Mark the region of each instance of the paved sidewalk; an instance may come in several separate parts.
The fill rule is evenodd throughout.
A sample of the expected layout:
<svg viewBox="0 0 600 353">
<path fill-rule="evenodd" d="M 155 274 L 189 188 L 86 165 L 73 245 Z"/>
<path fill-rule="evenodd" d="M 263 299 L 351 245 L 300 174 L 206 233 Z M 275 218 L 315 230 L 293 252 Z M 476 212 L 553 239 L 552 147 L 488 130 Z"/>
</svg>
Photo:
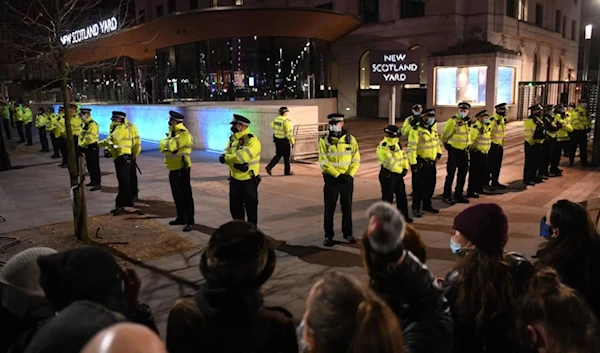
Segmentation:
<svg viewBox="0 0 600 353">
<path fill-rule="evenodd" d="M 322 248 L 322 178 L 317 164 L 294 164 L 292 168 L 296 175 L 292 177 L 283 177 L 283 165 L 275 167 L 273 176 L 264 175 L 259 191 L 259 227 L 277 241 L 278 264 L 275 275 L 264 288 L 269 305 L 284 305 L 296 315 L 302 314 L 306 296 L 316 277 L 328 270 L 332 269 L 365 277 L 361 264 L 360 246 L 340 244 L 331 249 Z M 521 252 L 528 256 L 532 255 L 540 242 L 539 221 L 546 208 L 558 199 L 567 198 L 576 201 L 600 197 L 600 172 L 590 169 L 566 168 L 563 161 L 564 177 L 552 179 L 540 185 L 526 189 L 521 186 L 523 153 L 522 121 L 509 124 L 501 182 L 512 186 L 505 193 L 481 198 L 471 202 L 496 202 L 503 206 L 509 217 L 511 237 L 507 249 Z M 57 167 L 58 161 L 49 159 L 49 154 L 38 153 L 39 144 L 32 147 L 18 146 L 10 153 L 15 169 L 0 174 L 0 216 L 6 217 L 6 222 L 0 224 L 0 234 L 22 229 L 70 220 L 72 216 L 69 194 L 68 171 Z M 193 151 L 192 183 L 196 208 L 197 231 L 180 234 L 201 247 L 206 245 L 212 231 L 229 220 L 227 169 L 218 163 L 216 154 L 199 151 Z M 353 210 L 355 235 L 359 238 L 366 226 L 365 211 L 375 201 L 380 200 L 380 190 L 377 176 L 379 169 L 374 151 L 382 136 L 382 130 L 386 122 L 379 120 L 352 120 L 347 123 L 348 130 L 358 139 L 363 162 L 355 183 Z M 175 216 L 168 179 L 168 173 L 154 144 L 145 144 L 144 151 L 137 161 L 144 174 L 139 176 L 141 199 L 148 205 L 140 207 L 147 213 L 155 213 L 159 223 L 179 232 L 180 227 L 170 227 L 167 222 Z M 439 215 L 426 215 L 415 222 L 428 247 L 428 266 L 434 273 L 445 274 L 453 264 L 454 258 L 448 248 L 449 236 L 453 217 L 468 205 L 445 206 L 437 199 L 434 205 L 443 209 Z M 151 303 L 163 333 L 167 313 L 174 300 L 189 291 L 160 276 L 141 269 L 144 284 L 142 297 Z M 113 207 L 117 183 L 112 160 L 102 158 L 103 192 L 87 193 L 89 215 L 107 214 Z M 192 281 L 201 281 L 198 265 L 198 250 L 150 262 Z M 438 168 L 437 194 L 441 193 L 445 176 L 445 158 Z M 336 222 L 338 233 L 341 225 L 341 215 L 338 211 Z M 410 193 L 410 177 L 406 177 L 407 188 Z M 336 239 L 341 241 L 341 232 Z"/>
</svg>

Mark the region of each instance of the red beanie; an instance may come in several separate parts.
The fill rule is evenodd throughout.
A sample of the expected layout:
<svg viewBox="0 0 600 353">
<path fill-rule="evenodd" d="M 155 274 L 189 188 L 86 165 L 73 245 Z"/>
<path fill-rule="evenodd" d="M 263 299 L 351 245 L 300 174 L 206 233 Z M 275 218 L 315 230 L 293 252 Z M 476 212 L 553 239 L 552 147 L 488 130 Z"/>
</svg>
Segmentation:
<svg viewBox="0 0 600 353">
<path fill-rule="evenodd" d="M 454 223 L 454 228 L 458 231 L 479 249 L 485 252 L 492 253 L 498 252 L 503 250 L 508 240 L 508 220 L 506 215 L 500 206 L 496 204 L 488 203 L 490 204 L 481 204 L 475 205 L 466 209 L 456 216 Z"/>
</svg>

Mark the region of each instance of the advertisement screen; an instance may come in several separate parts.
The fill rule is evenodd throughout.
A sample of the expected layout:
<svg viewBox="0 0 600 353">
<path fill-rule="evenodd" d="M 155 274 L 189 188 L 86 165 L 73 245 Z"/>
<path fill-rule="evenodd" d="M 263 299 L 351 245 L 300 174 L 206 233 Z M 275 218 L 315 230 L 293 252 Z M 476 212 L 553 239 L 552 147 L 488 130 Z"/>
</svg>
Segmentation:
<svg viewBox="0 0 600 353">
<path fill-rule="evenodd" d="M 435 71 L 436 94 L 435 95 L 435 105 L 442 106 L 454 106 L 463 101 L 475 106 L 481 106 L 486 104 L 487 67 L 483 66 L 475 66 L 471 67 L 437 67 Z"/>
<path fill-rule="evenodd" d="M 515 67 L 505 67 L 501 66 L 498 67 L 497 86 L 496 99 L 497 103 L 501 103 L 514 104 L 514 95 L 515 73 Z"/>
</svg>

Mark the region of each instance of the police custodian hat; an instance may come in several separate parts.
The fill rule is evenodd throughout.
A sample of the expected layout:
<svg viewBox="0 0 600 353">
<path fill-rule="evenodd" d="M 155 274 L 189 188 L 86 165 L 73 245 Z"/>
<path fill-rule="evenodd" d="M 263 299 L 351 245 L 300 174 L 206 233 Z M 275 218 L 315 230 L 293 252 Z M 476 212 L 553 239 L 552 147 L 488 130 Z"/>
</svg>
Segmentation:
<svg viewBox="0 0 600 353">
<path fill-rule="evenodd" d="M 463 109 L 470 109 L 471 107 L 472 106 L 468 103 L 466 102 L 462 102 L 458 104 L 458 108 Z"/>
<path fill-rule="evenodd" d="M 81 108 L 80 111 L 80 113 L 84 114 L 87 113 L 89 114 L 92 110 L 93 109 L 87 108 Z"/>
<path fill-rule="evenodd" d="M 498 104 L 493 108 L 498 109 L 506 109 L 507 105 L 507 103 L 501 103 L 499 104 Z"/>
<path fill-rule="evenodd" d="M 529 109 L 533 111 L 534 110 L 541 110 L 544 108 L 539 104 L 535 104 L 529 107 Z"/>
<path fill-rule="evenodd" d="M 177 112 L 173 111 L 169 111 L 169 115 L 170 119 L 180 122 L 182 122 L 183 121 L 185 117 L 181 114 Z"/>
<path fill-rule="evenodd" d="M 487 116 L 489 116 L 489 112 L 488 114 L 487 110 L 483 110 L 479 112 L 474 116 L 477 118 Z"/>
<path fill-rule="evenodd" d="M 423 111 L 421 115 L 424 117 L 432 116 L 436 116 L 436 113 L 434 109 L 427 109 Z"/>
<path fill-rule="evenodd" d="M 126 118 L 126 113 L 119 111 L 113 111 L 112 114 L 112 118 Z"/>
<path fill-rule="evenodd" d="M 289 111 L 288 107 L 280 107 L 279 110 L 280 114 L 281 113 L 289 112 Z"/>
<path fill-rule="evenodd" d="M 385 129 L 384 127 L 384 131 L 387 135 L 388 134 L 395 136 L 398 136 L 399 134 L 399 129 L 397 126 L 393 125 L 388 125 Z"/>
<path fill-rule="evenodd" d="M 247 126 L 249 126 L 251 122 L 250 121 L 250 120 L 243 116 L 237 114 L 233 114 L 233 120 L 229 123 L 232 124 L 239 124 Z"/>
<path fill-rule="evenodd" d="M 422 104 L 418 103 L 414 103 L 411 108 L 411 109 L 415 110 L 413 109 L 421 109 L 423 108 Z"/>
<path fill-rule="evenodd" d="M 344 121 L 345 116 L 342 114 L 338 113 L 328 114 L 328 119 L 329 123 L 335 123 Z"/>
</svg>

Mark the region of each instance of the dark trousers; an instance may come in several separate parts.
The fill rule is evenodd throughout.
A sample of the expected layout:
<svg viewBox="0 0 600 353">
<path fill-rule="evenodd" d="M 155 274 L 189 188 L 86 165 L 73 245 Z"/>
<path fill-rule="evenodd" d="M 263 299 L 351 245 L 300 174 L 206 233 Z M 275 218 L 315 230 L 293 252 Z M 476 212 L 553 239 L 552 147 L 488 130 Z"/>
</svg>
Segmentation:
<svg viewBox="0 0 600 353">
<path fill-rule="evenodd" d="M 334 215 L 338 200 L 339 198 L 342 212 L 342 234 L 347 237 L 353 235 L 352 208 L 353 193 L 354 187 L 352 179 L 345 183 L 341 183 L 340 181 L 327 174 L 323 174 L 324 180 L 324 186 L 323 190 L 324 196 L 324 229 L 326 238 L 333 238 L 335 234 L 334 231 Z"/>
<path fill-rule="evenodd" d="M 188 167 L 169 172 L 169 180 L 174 201 L 177 213 L 177 220 L 180 220 L 192 226 L 195 222 L 194 215 L 194 202 L 192 192 L 190 176 L 191 168 Z"/>
<path fill-rule="evenodd" d="M 468 155 L 465 150 L 461 150 L 448 146 L 447 176 L 445 181 L 443 197 L 446 198 L 450 198 L 451 196 L 452 185 L 454 181 L 455 173 L 457 180 L 455 190 L 455 198 L 459 198 L 463 197 L 464 186 L 465 184 L 469 161 Z"/>
<path fill-rule="evenodd" d="M 534 181 L 537 179 L 541 164 L 540 161 L 542 153 L 542 144 L 535 144 L 532 146 L 526 142 L 524 143 L 525 157 L 524 169 L 523 182 L 529 182 Z"/>
<path fill-rule="evenodd" d="M 32 139 L 32 123 L 28 123 L 24 125 L 25 131 L 26 141 L 27 145 L 31 145 L 33 144 Z"/>
<path fill-rule="evenodd" d="M 99 161 L 99 146 L 95 143 L 87 146 L 82 149 L 86 159 L 86 163 L 87 169 L 90 175 L 90 181 L 92 185 L 101 185 L 101 173 Z"/>
<path fill-rule="evenodd" d="M 573 130 L 571 137 L 571 149 L 569 157 L 570 164 L 574 163 L 576 152 L 579 147 L 580 154 L 580 160 L 583 165 L 588 164 L 587 157 L 587 135 L 585 130 Z"/>
<path fill-rule="evenodd" d="M 38 129 L 40 142 L 42 149 L 42 151 L 47 152 L 49 151 L 49 146 L 46 129 L 45 127 L 42 127 Z"/>
<path fill-rule="evenodd" d="M 468 188 L 468 194 L 479 193 L 483 193 L 483 186 L 487 184 L 487 179 L 486 175 L 489 175 L 488 170 L 488 155 L 480 151 L 474 150 L 470 153 L 469 179 Z"/>
<path fill-rule="evenodd" d="M 116 198 L 116 207 L 124 207 L 133 206 L 131 190 L 130 189 L 130 184 L 131 168 L 133 167 L 131 155 L 123 155 L 118 157 L 114 161 L 115 167 L 118 183 L 118 194 Z"/>
<path fill-rule="evenodd" d="M 285 166 L 284 173 L 289 175 L 290 171 L 290 162 L 291 146 L 288 139 L 282 139 L 274 138 L 274 141 L 276 150 L 276 154 L 267 166 L 268 169 L 272 169 L 280 160 L 283 156 Z"/>
<path fill-rule="evenodd" d="M 57 143 L 60 151 L 60 153 L 62 156 L 62 164 L 64 165 L 68 165 L 68 158 L 67 143 L 66 138 L 62 137 L 58 137 L 57 139 Z"/>
<path fill-rule="evenodd" d="M 544 142 L 542 146 L 542 154 L 541 175 L 548 175 L 549 170 L 553 170 L 551 166 L 552 159 L 556 149 L 556 140 L 546 135 Z"/>
<path fill-rule="evenodd" d="M 25 142 L 24 128 L 23 130 L 24 125 L 22 121 L 17 121 L 16 124 L 17 132 L 19 136 L 19 142 Z"/>
<path fill-rule="evenodd" d="M 407 196 L 403 176 L 399 174 L 390 172 L 389 170 L 382 168 L 379 174 L 379 179 L 381 187 L 382 196 L 382 200 L 393 204 L 394 196 L 396 196 L 396 205 L 398 210 L 403 214 L 405 218 L 409 218 Z"/>
<path fill-rule="evenodd" d="M 503 146 L 496 144 L 492 143 L 488 155 L 489 184 L 493 186 L 499 184 L 499 177 L 501 169 L 503 158 Z"/>
<path fill-rule="evenodd" d="M 412 201 L 413 199 L 412 208 L 414 210 L 420 210 L 422 206 L 429 209 L 432 205 L 431 201 L 436 185 L 436 180 L 437 170 L 434 162 L 430 162 L 418 161 L 416 173 L 413 173 L 413 194 Z"/>
<path fill-rule="evenodd" d="M 53 133 L 50 133 L 51 143 L 53 147 L 53 155 L 55 156 L 59 156 L 61 155 L 60 144 L 59 139 L 55 137 Z"/>
<path fill-rule="evenodd" d="M 229 201 L 230 205 L 230 211 L 231 215 L 234 220 L 246 220 L 246 215 L 248 222 L 257 225 L 258 211 L 258 187 L 253 179 L 241 181 L 231 178 L 230 183 Z"/>
<path fill-rule="evenodd" d="M 132 165 L 130 179 L 130 189 L 132 194 L 132 198 L 138 199 L 139 190 L 138 185 L 137 169 L 137 165 L 136 158 L 132 157 Z"/>
<path fill-rule="evenodd" d="M 8 119 L 1 119 L 2 121 L 2 125 L 6 135 L 7 139 L 10 140 L 12 139 L 12 136 L 10 128 L 10 120 Z"/>
<path fill-rule="evenodd" d="M 561 159 L 564 153 L 565 156 L 569 155 L 571 147 L 571 143 L 569 139 L 565 141 L 557 141 L 555 154 L 554 157 L 553 157 L 557 167 L 560 163 L 560 159 Z"/>
</svg>

